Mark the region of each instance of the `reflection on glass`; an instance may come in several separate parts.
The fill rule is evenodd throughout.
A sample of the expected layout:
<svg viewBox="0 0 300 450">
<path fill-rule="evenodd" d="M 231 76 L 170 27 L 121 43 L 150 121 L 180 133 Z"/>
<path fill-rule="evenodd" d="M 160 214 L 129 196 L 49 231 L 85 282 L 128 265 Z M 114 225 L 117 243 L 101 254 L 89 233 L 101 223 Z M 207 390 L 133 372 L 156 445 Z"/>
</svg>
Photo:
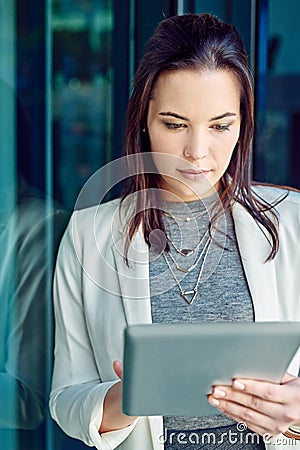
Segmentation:
<svg viewBox="0 0 300 450">
<path fill-rule="evenodd" d="M 298 45 L 300 38 L 300 31 L 298 24 L 299 2 L 295 0 L 283 3 L 279 0 L 273 0 L 268 3 L 268 70 L 267 93 L 267 108 L 264 126 L 260 131 L 261 136 L 260 145 L 264 148 L 265 158 L 265 176 L 267 180 L 282 184 L 288 184 L 300 188 L 300 179 L 299 175 L 300 167 L 299 147 L 300 141 L 300 60 L 294 56 L 298 54 Z"/>
<path fill-rule="evenodd" d="M 49 417 L 48 396 L 52 362 L 52 275 L 56 251 L 69 215 L 65 210 L 72 210 L 79 191 L 91 174 L 110 158 L 111 120 L 111 36 L 113 28 L 111 0 L 55 0 L 48 2 L 33 2 L 29 0 L 3 1 L 0 18 L 0 105 L 1 111 L 0 134 L 0 199 L 0 399 L 0 448 L 7 450 L 73 450 L 87 447 L 63 434 Z M 45 146 L 46 127 L 45 48 L 50 45 L 49 40 L 53 43 L 53 116 L 54 132 L 53 167 L 49 165 L 48 150 Z M 54 198 L 45 192 L 45 173 L 53 174 Z M 46 20 L 52 24 L 52 40 L 45 29 Z M 47 4 L 51 4 L 52 13 L 48 16 Z"/>
<path fill-rule="evenodd" d="M 111 50 L 112 16 L 111 1 L 87 0 L 56 0 L 53 5 L 54 77 L 54 93 L 55 147 L 57 169 L 57 196 L 65 206 L 71 209 L 81 188 L 87 179 L 108 160 L 110 151 L 111 95 L 111 64 L 110 60 Z"/>
<path fill-rule="evenodd" d="M 47 334 L 48 324 L 52 322 L 51 306 L 52 300 L 51 290 L 47 289 L 52 270 L 49 266 L 50 254 L 54 254 L 67 221 L 67 215 L 58 205 L 50 208 L 44 194 L 28 183 L 22 169 L 20 162 L 27 158 L 30 146 L 30 131 L 29 122 L 21 104 L 17 101 L 12 89 L 0 79 L 0 98 L 6 98 L 10 95 L 14 102 L 10 117 L 10 130 L 18 130 L 16 141 L 19 145 L 5 149 L 15 155 L 16 165 L 15 177 L 9 178 L 7 187 L 16 192 L 15 201 L 10 203 L 7 213 L 3 212 L 0 233 L 0 250 L 1 260 L 0 285 L 0 444 L 6 450 L 43 448 L 43 436 L 41 432 L 47 409 L 47 392 L 49 388 L 47 376 L 47 360 L 53 358 L 48 343 L 51 337 Z M 54 229 L 50 241 L 49 230 Z M 4 152 L 1 158 L 5 165 Z"/>
</svg>

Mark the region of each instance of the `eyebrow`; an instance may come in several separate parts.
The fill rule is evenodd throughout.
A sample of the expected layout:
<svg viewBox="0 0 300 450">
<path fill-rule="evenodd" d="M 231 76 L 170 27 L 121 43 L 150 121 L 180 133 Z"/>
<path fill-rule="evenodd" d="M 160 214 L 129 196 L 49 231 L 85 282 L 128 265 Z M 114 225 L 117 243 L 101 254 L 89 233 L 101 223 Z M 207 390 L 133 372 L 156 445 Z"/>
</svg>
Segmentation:
<svg viewBox="0 0 300 450">
<path fill-rule="evenodd" d="M 208 121 L 213 121 L 222 119 L 228 117 L 237 116 L 237 114 L 232 112 L 226 112 L 226 113 L 213 117 Z"/>
<path fill-rule="evenodd" d="M 180 119 L 187 121 L 189 121 L 189 119 L 174 112 L 167 111 L 169 112 L 159 112 L 159 115 L 166 116 L 170 116 Z"/>
<path fill-rule="evenodd" d="M 184 120 L 186 121 L 190 121 L 191 120 L 174 112 L 169 111 L 167 112 L 160 112 L 157 114 L 164 116 L 169 116 Z M 232 112 L 227 112 L 220 115 L 213 117 L 210 120 L 209 118 L 209 122 L 222 119 L 228 117 L 237 116 L 237 114 Z"/>
</svg>

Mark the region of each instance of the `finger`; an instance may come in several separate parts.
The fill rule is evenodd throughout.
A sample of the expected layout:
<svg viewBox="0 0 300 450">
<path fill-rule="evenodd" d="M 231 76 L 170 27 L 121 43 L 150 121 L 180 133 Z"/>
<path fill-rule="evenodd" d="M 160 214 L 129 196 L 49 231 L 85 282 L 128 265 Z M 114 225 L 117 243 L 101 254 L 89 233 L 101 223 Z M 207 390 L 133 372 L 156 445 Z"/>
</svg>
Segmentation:
<svg viewBox="0 0 300 450">
<path fill-rule="evenodd" d="M 292 375 L 287 372 L 286 372 L 282 379 L 281 383 L 283 384 L 296 379 L 298 378 Z"/>
<path fill-rule="evenodd" d="M 115 360 L 113 363 L 113 368 L 117 376 L 121 379 L 122 379 L 123 373 L 123 363 L 119 360 Z"/>
<path fill-rule="evenodd" d="M 226 407 L 231 402 L 244 408 L 259 412 L 267 416 L 280 419 L 282 416 L 282 412 L 283 406 L 278 403 L 273 403 L 256 396 L 243 392 L 237 391 L 229 387 L 222 386 L 224 387 L 215 387 L 212 392 L 212 396 L 215 400 L 219 401 L 219 405 L 214 401 L 216 407 L 220 406 Z"/>
<path fill-rule="evenodd" d="M 283 404 L 287 403 L 287 393 L 283 385 L 265 381 L 256 380 L 238 379 L 234 379 L 232 386 L 233 390 L 237 392 L 241 392 L 252 395 L 265 400 L 269 402 Z"/>
<path fill-rule="evenodd" d="M 216 405 L 214 401 L 215 399 L 209 396 L 208 401 L 214 406 L 215 406 L 222 412 L 229 417 L 239 422 L 247 424 L 248 428 L 256 432 L 261 435 L 268 434 L 274 436 L 284 431 L 288 428 L 288 424 L 283 421 L 278 419 L 276 420 L 274 417 L 266 415 L 260 412 L 244 406 L 240 404 L 229 401 L 224 399 L 219 401 L 219 405 Z"/>
<path fill-rule="evenodd" d="M 232 388 L 236 391 L 243 392 L 252 395 L 256 396 L 270 402 L 288 406 L 299 403 L 300 399 L 300 378 L 291 375 L 286 372 L 284 379 L 285 381 L 280 384 L 264 381 L 256 380 L 236 379 L 233 381 Z"/>
</svg>

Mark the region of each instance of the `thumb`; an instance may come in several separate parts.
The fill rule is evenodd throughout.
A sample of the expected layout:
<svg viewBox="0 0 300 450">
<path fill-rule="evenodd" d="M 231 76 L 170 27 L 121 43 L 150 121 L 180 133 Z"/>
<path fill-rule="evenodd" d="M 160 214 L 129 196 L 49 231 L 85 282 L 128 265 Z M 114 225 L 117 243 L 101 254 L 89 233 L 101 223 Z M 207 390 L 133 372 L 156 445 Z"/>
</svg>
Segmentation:
<svg viewBox="0 0 300 450">
<path fill-rule="evenodd" d="M 298 377 L 296 377 L 292 375 L 287 372 L 286 372 L 282 379 L 281 384 L 283 384 L 288 383 L 288 382 L 293 380 L 297 378 Z"/>
<path fill-rule="evenodd" d="M 113 368 L 117 376 L 121 379 L 122 379 L 123 371 L 123 363 L 119 360 L 115 360 L 113 363 Z"/>
</svg>

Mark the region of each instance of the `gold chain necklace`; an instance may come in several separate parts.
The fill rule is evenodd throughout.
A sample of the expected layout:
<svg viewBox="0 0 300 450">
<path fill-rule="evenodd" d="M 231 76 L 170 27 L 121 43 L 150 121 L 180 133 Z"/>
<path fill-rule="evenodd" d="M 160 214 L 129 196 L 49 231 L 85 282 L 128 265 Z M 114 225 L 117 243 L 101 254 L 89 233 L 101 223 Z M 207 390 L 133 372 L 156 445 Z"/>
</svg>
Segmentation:
<svg viewBox="0 0 300 450">
<path fill-rule="evenodd" d="M 174 264 L 177 270 L 179 270 L 185 273 L 190 273 L 198 264 L 205 252 L 208 245 L 209 245 L 210 241 L 210 236 L 209 236 L 203 248 L 194 264 L 187 269 L 179 265 L 171 253 L 170 251 L 168 254 L 170 258 Z M 204 235 L 202 239 L 201 241 L 203 241 Z"/>
<path fill-rule="evenodd" d="M 164 214 L 168 217 L 176 221 L 182 221 L 189 222 L 192 220 L 194 220 L 203 215 L 208 212 L 207 211 L 205 208 L 205 210 L 200 212 L 200 213 L 194 215 L 192 212 L 192 216 L 188 216 L 183 218 L 179 217 L 176 217 L 166 211 L 163 211 Z"/>
<path fill-rule="evenodd" d="M 175 243 L 167 233 L 166 232 L 166 236 L 168 240 L 171 244 L 177 253 L 184 257 L 188 257 L 195 253 L 199 248 L 203 241 L 209 230 L 207 228 L 207 230 L 202 237 L 194 249 L 181 249 L 181 250 L 177 247 Z"/>
<path fill-rule="evenodd" d="M 205 254 L 203 250 L 201 253 L 201 257 L 203 255 L 203 260 L 199 270 L 199 272 L 196 283 L 193 289 L 191 290 L 184 291 L 181 285 L 166 256 L 165 251 L 163 251 L 163 256 L 168 267 L 179 289 L 180 293 L 180 294 L 186 303 L 190 305 L 193 303 L 196 297 L 198 292 L 198 288 L 200 281 L 204 268 L 205 263 L 209 250 L 212 241 L 212 237 L 210 235 L 205 246 Z M 196 266 L 199 262 L 201 258 L 200 256 L 197 260 L 197 264 L 193 265 L 196 267 Z M 189 300 L 187 296 L 192 296 L 190 300 Z"/>
</svg>

